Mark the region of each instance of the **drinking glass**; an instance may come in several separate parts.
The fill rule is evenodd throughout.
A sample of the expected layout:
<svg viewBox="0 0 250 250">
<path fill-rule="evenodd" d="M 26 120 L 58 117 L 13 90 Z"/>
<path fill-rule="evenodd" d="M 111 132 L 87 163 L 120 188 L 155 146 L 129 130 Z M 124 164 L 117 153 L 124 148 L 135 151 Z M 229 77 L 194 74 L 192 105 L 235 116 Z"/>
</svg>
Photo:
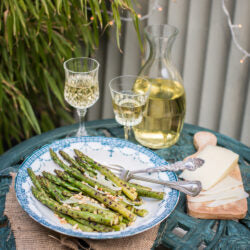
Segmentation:
<svg viewBox="0 0 250 250">
<path fill-rule="evenodd" d="M 77 58 L 72 58 L 64 62 L 65 78 L 64 97 L 68 104 L 75 108 L 76 108 L 79 119 L 79 126 L 78 130 L 75 135 L 78 137 L 87 135 L 87 133 L 84 122 L 84 118 L 86 114 L 88 108 L 95 104 L 99 97 L 99 90 L 98 77 L 99 63 L 95 59 L 84 57 Z"/>
<path fill-rule="evenodd" d="M 150 82 L 146 79 L 141 77 L 129 75 L 121 76 L 115 78 L 110 81 L 109 85 L 111 93 L 113 108 L 115 116 L 116 121 L 120 124 L 124 126 L 124 136 L 127 141 L 131 133 L 131 127 L 139 124 L 142 120 L 143 115 L 149 95 L 151 86 Z"/>
</svg>

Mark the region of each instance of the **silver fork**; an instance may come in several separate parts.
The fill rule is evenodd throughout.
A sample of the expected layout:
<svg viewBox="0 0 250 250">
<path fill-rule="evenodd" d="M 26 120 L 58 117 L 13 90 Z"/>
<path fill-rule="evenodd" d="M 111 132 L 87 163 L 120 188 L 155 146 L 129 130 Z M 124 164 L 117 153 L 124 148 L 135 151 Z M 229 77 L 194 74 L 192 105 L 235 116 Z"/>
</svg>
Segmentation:
<svg viewBox="0 0 250 250">
<path fill-rule="evenodd" d="M 131 179 L 139 180 L 165 185 L 169 187 L 180 191 L 188 195 L 193 196 L 197 196 L 200 192 L 202 188 L 201 182 L 199 181 L 178 181 L 174 182 L 170 181 L 161 181 L 154 179 L 143 177 L 137 175 L 135 174 L 142 173 L 151 173 L 167 171 L 167 170 L 174 171 L 182 170 L 187 169 L 191 171 L 193 171 L 204 164 L 204 160 L 203 160 L 199 158 L 191 158 L 186 161 L 179 161 L 172 164 L 167 165 L 159 167 L 150 168 L 133 171 L 126 170 L 125 168 L 117 164 L 110 164 L 106 167 L 112 170 L 117 174 L 118 174 L 121 179 L 128 181 Z"/>
</svg>

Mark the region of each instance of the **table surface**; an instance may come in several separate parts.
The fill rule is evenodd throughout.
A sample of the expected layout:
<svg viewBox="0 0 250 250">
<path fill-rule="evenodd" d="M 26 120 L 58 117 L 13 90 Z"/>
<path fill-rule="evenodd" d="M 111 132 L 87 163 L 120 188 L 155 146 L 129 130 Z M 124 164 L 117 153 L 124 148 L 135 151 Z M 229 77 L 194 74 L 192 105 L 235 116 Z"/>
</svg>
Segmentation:
<svg viewBox="0 0 250 250">
<path fill-rule="evenodd" d="M 154 244 L 153 249 L 218 249 L 249 249 L 250 243 L 250 199 L 248 198 L 248 212 L 245 218 L 239 221 L 225 220 L 202 220 L 191 217 L 186 214 L 186 197 L 182 193 L 177 207 L 167 220 L 162 222 L 156 239 Z M 9 185 L 11 181 L 10 172 L 17 172 L 18 168 L 25 158 L 38 148 L 57 139 L 63 138 L 78 127 L 76 123 L 75 125 L 65 126 L 33 137 L 19 144 L 0 156 L 0 249 L 16 249 L 14 237 L 7 219 L 3 214 L 6 194 L 9 189 Z M 219 133 L 193 125 L 185 124 L 178 143 L 171 147 L 166 149 L 155 150 L 156 153 L 165 159 L 170 162 L 184 159 L 185 157 L 194 153 L 195 149 L 193 145 L 193 135 L 199 131 L 209 131 L 215 134 L 218 140 L 218 145 L 222 146 L 234 151 L 240 155 L 239 163 L 246 192 L 250 193 L 250 148 L 235 140 Z M 104 120 L 87 122 L 86 125 L 89 135 L 94 136 L 105 136 L 123 138 L 123 128 L 112 119 L 108 120 Z"/>
</svg>

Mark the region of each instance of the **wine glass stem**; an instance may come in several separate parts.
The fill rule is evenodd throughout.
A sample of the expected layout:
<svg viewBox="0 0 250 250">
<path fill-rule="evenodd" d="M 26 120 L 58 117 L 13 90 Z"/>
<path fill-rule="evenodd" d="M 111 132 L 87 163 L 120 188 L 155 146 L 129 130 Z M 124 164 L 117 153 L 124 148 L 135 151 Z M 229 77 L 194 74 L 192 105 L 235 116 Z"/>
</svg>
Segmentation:
<svg viewBox="0 0 250 250">
<path fill-rule="evenodd" d="M 86 136 L 88 135 L 87 132 L 85 125 L 84 119 L 87 112 L 87 109 L 77 109 L 77 113 L 79 118 L 79 127 L 77 132 L 77 136 L 79 137 L 82 136 Z"/>
<path fill-rule="evenodd" d="M 129 140 L 131 133 L 131 126 L 124 126 L 124 136 L 126 140 Z"/>
</svg>

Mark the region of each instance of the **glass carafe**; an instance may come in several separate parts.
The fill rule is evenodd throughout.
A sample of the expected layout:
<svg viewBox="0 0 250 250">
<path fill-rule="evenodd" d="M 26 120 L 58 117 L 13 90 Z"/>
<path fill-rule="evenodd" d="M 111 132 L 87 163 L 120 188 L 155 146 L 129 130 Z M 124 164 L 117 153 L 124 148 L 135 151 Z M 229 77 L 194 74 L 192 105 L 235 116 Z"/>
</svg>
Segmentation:
<svg viewBox="0 0 250 250">
<path fill-rule="evenodd" d="M 185 90 L 182 84 L 182 79 L 179 73 L 172 63 L 171 54 L 172 46 L 179 31 L 174 26 L 168 25 L 152 25 L 145 28 L 146 37 L 149 44 L 149 57 L 140 71 L 139 75 L 148 78 L 152 85 L 148 104 L 144 113 L 143 119 L 141 123 L 133 128 L 136 140 L 143 145 L 147 147 L 156 149 L 169 147 L 177 142 L 183 126 L 185 114 L 186 106 Z M 137 87 L 135 83 L 135 88 Z"/>
</svg>

